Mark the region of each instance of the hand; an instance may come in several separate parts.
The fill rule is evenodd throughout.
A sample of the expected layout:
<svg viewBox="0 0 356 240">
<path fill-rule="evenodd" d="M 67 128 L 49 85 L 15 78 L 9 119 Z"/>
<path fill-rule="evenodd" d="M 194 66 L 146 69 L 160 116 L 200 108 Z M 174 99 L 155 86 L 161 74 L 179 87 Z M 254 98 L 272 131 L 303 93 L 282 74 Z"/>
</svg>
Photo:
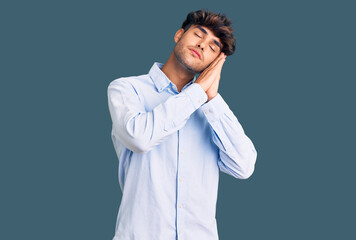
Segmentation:
<svg viewBox="0 0 356 240">
<path fill-rule="evenodd" d="M 215 80 L 211 85 L 206 92 L 206 93 L 208 97 L 207 103 L 208 102 L 216 96 L 218 92 L 219 83 L 220 81 L 220 76 L 217 80 L 216 78 Z M 222 64 L 222 66 L 225 61 L 226 59 L 226 55 Z"/>
<path fill-rule="evenodd" d="M 213 83 L 218 85 L 218 83 L 220 79 L 221 70 L 226 57 L 226 56 L 222 51 L 219 56 L 203 71 L 195 81 L 195 83 L 198 83 L 203 89 L 206 92 Z M 217 90 L 217 86 L 215 86 L 210 90 L 209 94 L 213 95 L 216 87 L 216 92 Z M 217 83 L 213 82 L 217 81 Z"/>
</svg>

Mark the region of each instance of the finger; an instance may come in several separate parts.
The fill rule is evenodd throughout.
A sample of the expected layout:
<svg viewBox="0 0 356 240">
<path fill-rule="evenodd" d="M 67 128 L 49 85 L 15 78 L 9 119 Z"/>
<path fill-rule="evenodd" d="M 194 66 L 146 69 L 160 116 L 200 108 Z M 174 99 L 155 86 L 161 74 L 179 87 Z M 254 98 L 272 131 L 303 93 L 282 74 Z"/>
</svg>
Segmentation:
<svg viewBox="0 0 356 240">
<path fill-rule="evenodd" d="M 220 58 L 216 64 L 215 65 L 214 67 L 213 65 L 211 69 L 210 69 L 213 74 L 220 74 L 222 69 L 223 63 L 225 62 L 225 58 Z"/>
<path fill-rule="evenodd" d="M 221 59 L 217 64 L 216 69 L 217 67 L 217 71 L 220 75 L 222 68 L 222 67 L 225 61 L 225 57 Z"/>
<path fill-rule="evenodd" d="M 220 60 L 225 58 L 226 56 L 222 51 L 219 56 L 213 61 L 209 67 L 209 68 L 213 68 L 218 64 Z"/>
<path fill-rule="evenodd" d="M 226 59 L 226 57 L 221 57 L 223 58 L 219 59 L 218 64 L 217 62 L 216 66 L 222 68 L 223 65 Z"/>
<path fill-rule="evenodd" d="M 218 63 L 222 58 L 226 58 L 226 56 L 222 51 L 219 56 L 215 58 L 211 64 L 210 62 L 210 65 L 205 69 L 204 70 L 201 74 L 202 75 L 207 74 L 209 71 L 214 69 Z"/>
</svg>

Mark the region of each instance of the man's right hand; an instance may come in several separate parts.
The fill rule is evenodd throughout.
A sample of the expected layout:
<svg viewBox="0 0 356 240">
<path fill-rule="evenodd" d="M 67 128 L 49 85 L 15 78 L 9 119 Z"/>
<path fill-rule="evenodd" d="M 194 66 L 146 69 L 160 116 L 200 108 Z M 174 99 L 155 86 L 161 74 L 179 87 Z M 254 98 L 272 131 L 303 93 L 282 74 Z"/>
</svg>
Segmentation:
<svg viewBox="0 0 356 240">
<path fill-rule="evenodd" d="M 226 56 L 222 51 L 219 56 L 203 71 L 195 81 L 195 83 L 198 83 L 203 89 L 206 92 L 212 84 L 216 79 L 220 80 L 220 77 L 223 64 L 225 61 Z"/>
</svg>

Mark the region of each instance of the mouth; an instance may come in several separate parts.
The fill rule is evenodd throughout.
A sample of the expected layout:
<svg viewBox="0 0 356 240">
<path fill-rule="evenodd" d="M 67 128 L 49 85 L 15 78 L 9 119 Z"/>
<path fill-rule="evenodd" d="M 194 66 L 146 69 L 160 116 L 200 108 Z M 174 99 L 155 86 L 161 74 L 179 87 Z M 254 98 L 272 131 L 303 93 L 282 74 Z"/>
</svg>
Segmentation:
<svg viewBox="0 0 356 240">
<path fill-rule="evenodd" d="M 200 59 L 201 58 L 199 53 L 193 49 L 190 49 L 193 54 Z"/>
</svg>

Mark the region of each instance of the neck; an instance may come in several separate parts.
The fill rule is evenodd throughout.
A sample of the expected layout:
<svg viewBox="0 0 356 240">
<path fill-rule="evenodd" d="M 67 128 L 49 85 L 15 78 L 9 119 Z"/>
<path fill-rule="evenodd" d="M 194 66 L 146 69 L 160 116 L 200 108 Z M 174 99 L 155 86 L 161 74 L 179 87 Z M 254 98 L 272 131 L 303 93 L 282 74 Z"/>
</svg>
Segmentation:
<svg viewBox="0 0 356 240">
<path fill-rule="evenodd" d="M 179 62 L 177 60 L 173 52 L 172 53 L 167 62 L 163 65 L 161 69 L 165 74 L 177 87 L 178 92 L 180 92 L 183 87 L 194 78 L 195 74 L 189 71 Z"/>
</svg>

